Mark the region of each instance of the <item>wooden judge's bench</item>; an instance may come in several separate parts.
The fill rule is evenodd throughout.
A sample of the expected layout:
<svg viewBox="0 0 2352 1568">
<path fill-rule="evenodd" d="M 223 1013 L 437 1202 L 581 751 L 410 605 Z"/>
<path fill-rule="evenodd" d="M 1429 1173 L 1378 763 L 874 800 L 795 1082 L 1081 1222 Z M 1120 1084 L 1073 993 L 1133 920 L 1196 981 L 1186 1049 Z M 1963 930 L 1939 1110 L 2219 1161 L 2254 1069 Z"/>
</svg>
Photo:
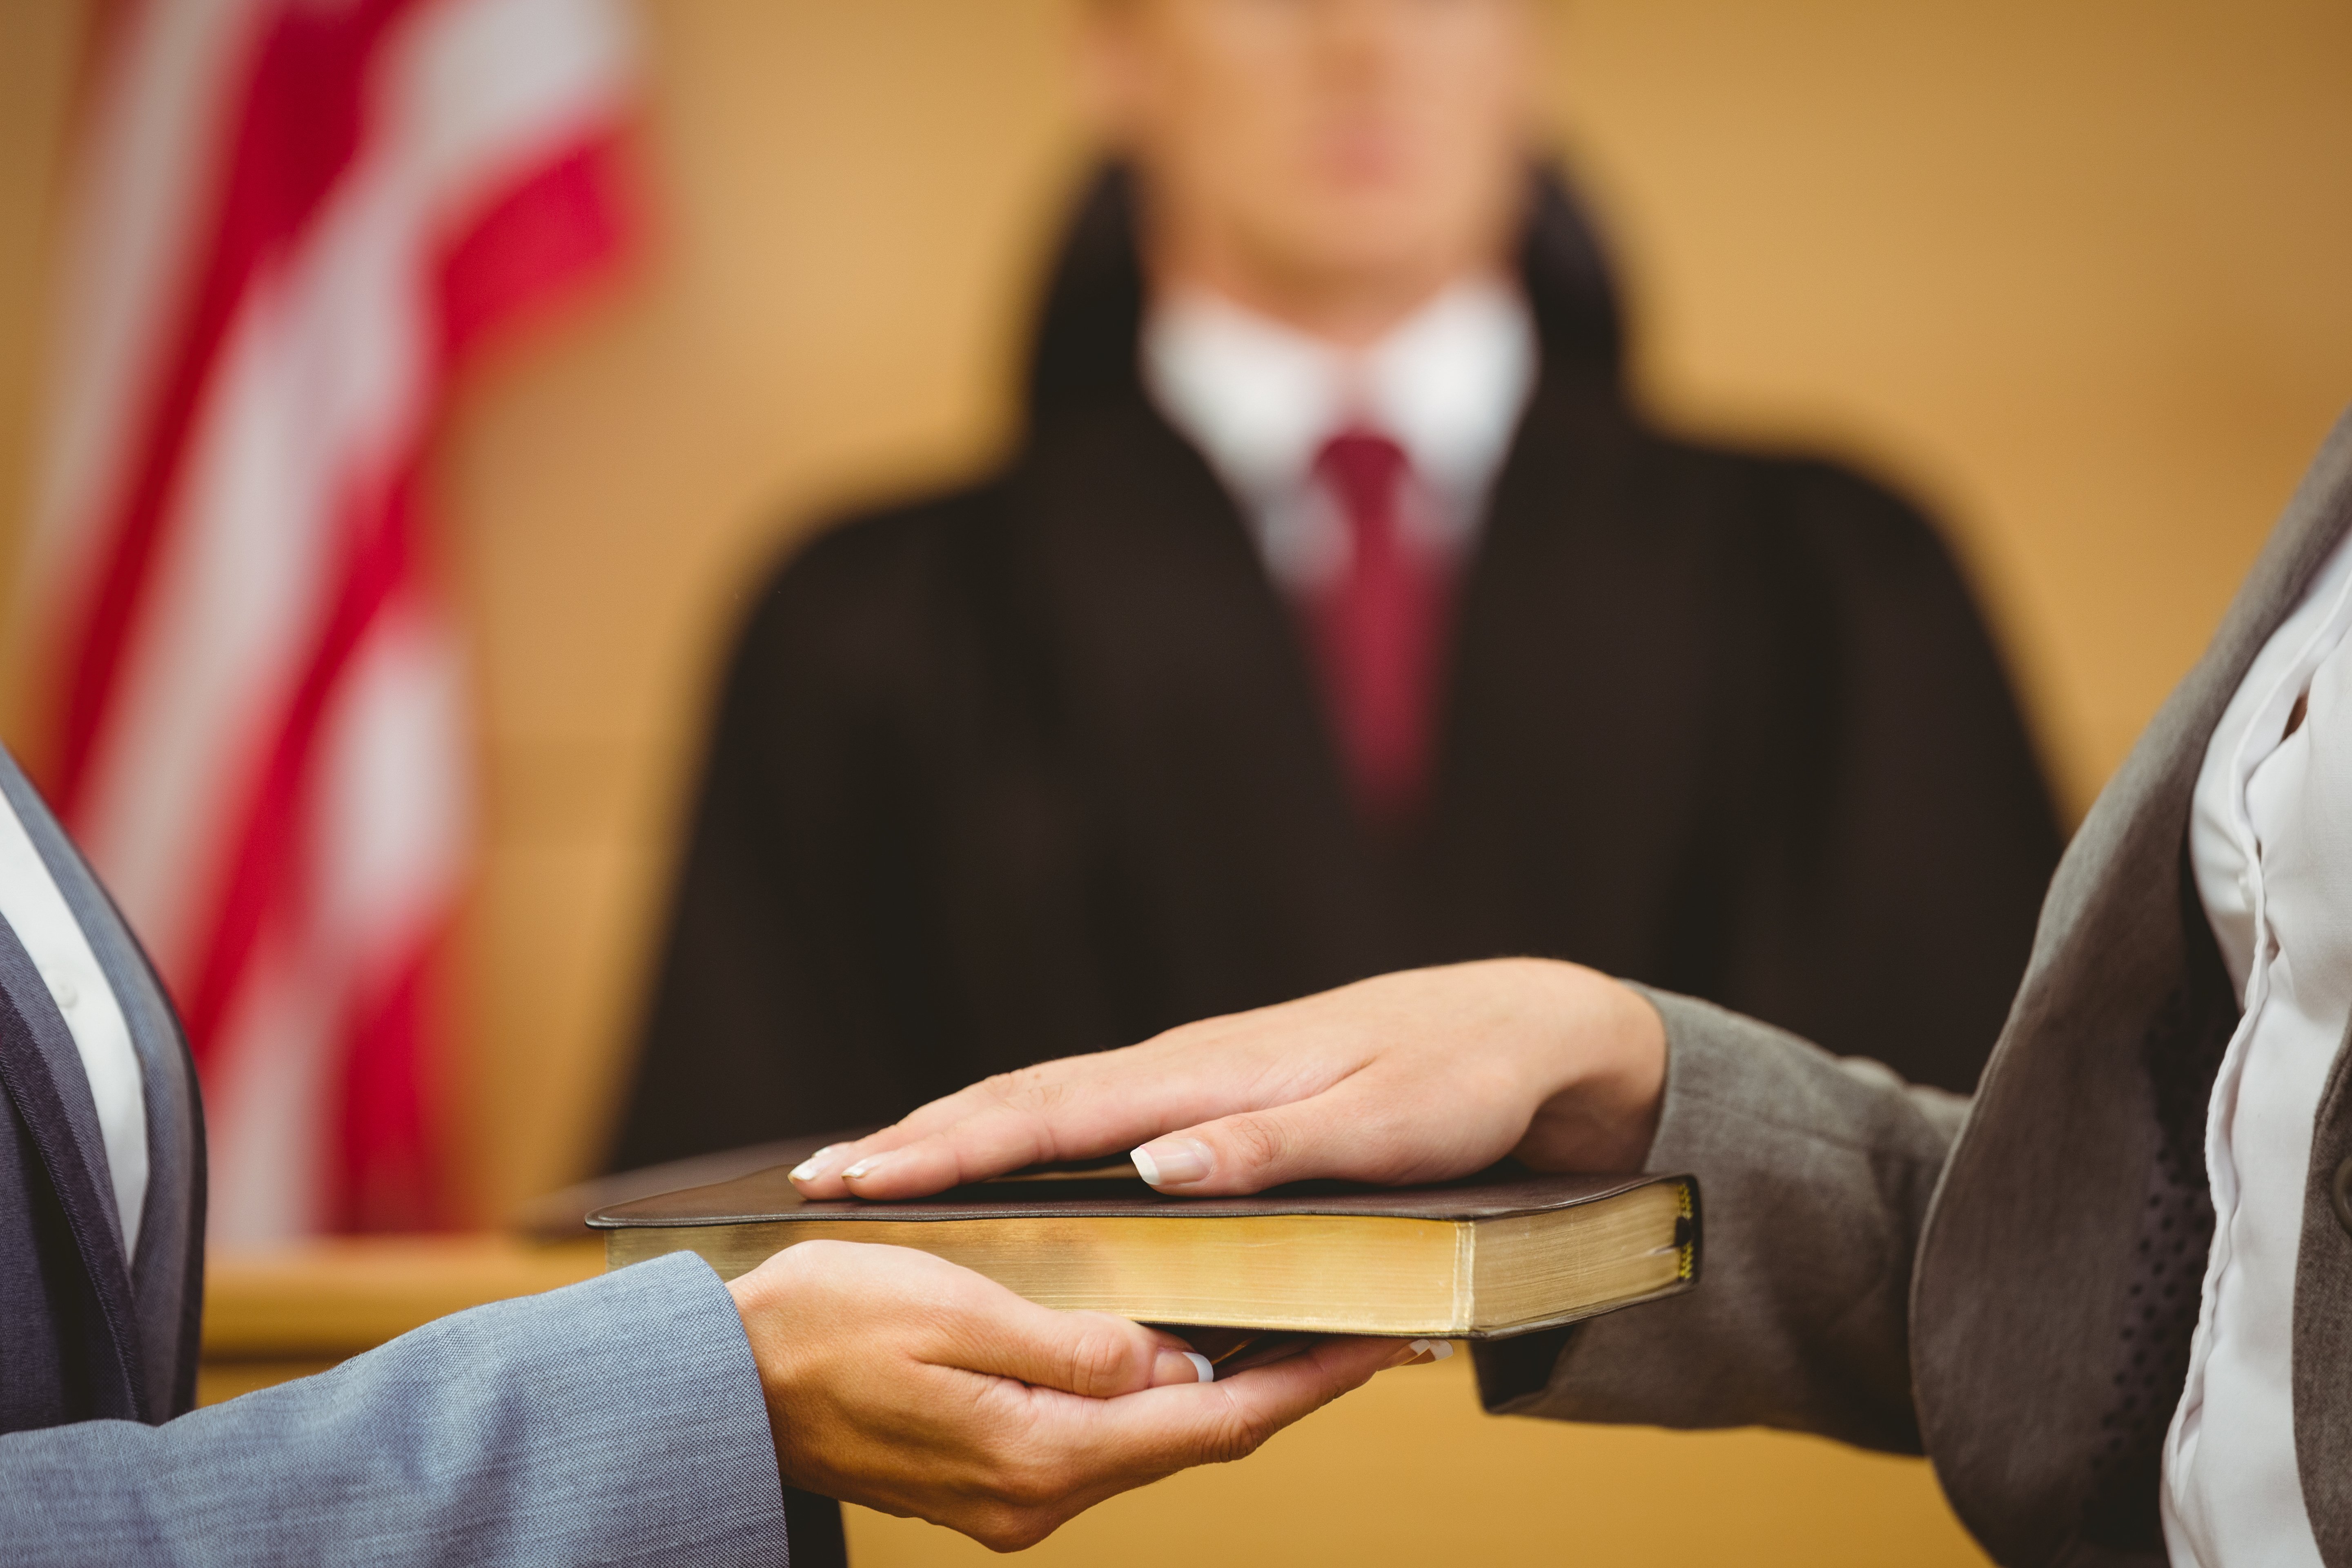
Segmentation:
<svg viewBox="0 0 2352 1568">
<path fill-rule="evenodd" d="M 1245 1463 L 1189 1472 L 1095 1508 L 1026 1555 L 1038 1564 L 1120 1564 L 1122 1568 L 1248 1568 L 1256 1564 L 1643 1564 L 1646 1568 L 1903 1563 L 1916 1568 L 1986 1563 L 1947 1509 L 1925 1462 L 1858 1453 L 1822 1441 L 1755 1430 L 1696 1435 L 1488 1417 L 1477 1407 L 1466 1355 L 1435 1365 L 1393 1371 L 1282 1435 Z M 321 1370 L 436 1317 L 468 1306 L 561 1287 L 601 1269 L 601 1243 L 542 1244 L 494 1236 L 336 1239 L 271 1253 L 215 1254 L 209 1263 L 201 1402 L 211 1403 Z M 856 1568 L 915 1568 L 998 1560 L 978 1545 L 940 1528 L 850 1508 L 847 1531 Z"/>
</svg>

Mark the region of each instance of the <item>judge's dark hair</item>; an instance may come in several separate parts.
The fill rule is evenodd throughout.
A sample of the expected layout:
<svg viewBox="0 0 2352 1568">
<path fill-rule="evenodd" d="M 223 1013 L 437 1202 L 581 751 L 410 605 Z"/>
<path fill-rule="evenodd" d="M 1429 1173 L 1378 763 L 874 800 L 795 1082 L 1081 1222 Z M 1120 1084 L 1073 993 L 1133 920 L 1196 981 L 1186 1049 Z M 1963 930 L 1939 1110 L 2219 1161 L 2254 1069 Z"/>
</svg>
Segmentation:
<svg viewBox="0 0 2352 1568">
<path fill-rule="evenodd" d="M 1126 164 L 1111 161 L 1092 174 L 1073 210 L 1040 308 L 1027 387 L 1031 414 L 1120 394 L 1136 383 L 1135 348 L 1143 308 L 1143 279 L 1137 244 L 1135 180 Z M 1546 372 L 1616 384 L 1622 372 L 1624 333 L 1617 289 L 1602 247 L 1556 164 L 1532 167 L 1519 266 L 1544 352 Z"/>
</svg>

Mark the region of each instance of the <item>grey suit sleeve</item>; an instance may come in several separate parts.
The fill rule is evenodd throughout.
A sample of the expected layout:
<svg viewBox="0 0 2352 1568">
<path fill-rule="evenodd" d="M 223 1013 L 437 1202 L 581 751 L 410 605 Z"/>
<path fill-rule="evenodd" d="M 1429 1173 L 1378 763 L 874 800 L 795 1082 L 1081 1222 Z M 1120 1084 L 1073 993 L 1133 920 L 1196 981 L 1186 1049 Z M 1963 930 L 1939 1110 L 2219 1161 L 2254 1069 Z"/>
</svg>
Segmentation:
<svg viewBox="0 0 2352 1568">
<path fill-rule="evenodd" d="M 1919 1451 L 1908 1357 L 1907 1301 L 1914 1258 L 1933 1188 L 1969 1102 L 1942 1090 L 1907 1086 L 1878 1063 L 1835 1058 L 1794 1037 L 1700 1001 L 1646 991 L 1665 1021 L 1669 1047 L 1668 1085 L 1649 1167 L 1698 1174 L 1704 1226 L 1700 1284 L 1689 1294 L 1588 1321 L 1570 1333 L 1556 1357 L 1526 1378 L 1527 1352 L 1480 1346 L 1481 1389 L 1491 1410 L 1571 1420 L 1705 1427 L 1758 1425 L 1807 1431 L 1883 1450 Z"/>
<path fill-rule="evenodd" d="M 101 1421 L 0 1436 L 0 1538 L 11 1564 L 780 1564 L 788 1562 L 780 1481 L 755 1367 L 738 1313 L 707 1265 L 680 1254 L 545 1295 L 454 1314 L 328 1373 L 197 1411 L 160 1426 Z"/>
</svg>

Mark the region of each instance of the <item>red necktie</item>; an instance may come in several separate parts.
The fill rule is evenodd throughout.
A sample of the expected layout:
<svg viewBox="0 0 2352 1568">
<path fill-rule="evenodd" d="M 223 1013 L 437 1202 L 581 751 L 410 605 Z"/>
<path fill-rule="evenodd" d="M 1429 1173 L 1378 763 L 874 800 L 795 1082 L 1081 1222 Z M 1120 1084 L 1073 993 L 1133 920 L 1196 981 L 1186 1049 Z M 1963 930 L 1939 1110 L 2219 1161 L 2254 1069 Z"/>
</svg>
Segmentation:
<svg viewBox="0 0 2352 1568">
<path fill-rule="evenodd" d="M 1404 536 L 1399 505 L 1410 462 L 1396 442 L 1374 431 L 1353 426 L 1330 438 L 1316 458 L 1315 469 L 1346 521 L 1350 545 L 1344 569 L 1313 595 L 1307 605 L 1311 632 L 1334 726 L 1361 812 L 1376 827 L 1394 828 L 1411 818 L 1424 801 L 1430 766 L 1433 710 L 1449 604 L 1444 563 Z"/>
</svg>

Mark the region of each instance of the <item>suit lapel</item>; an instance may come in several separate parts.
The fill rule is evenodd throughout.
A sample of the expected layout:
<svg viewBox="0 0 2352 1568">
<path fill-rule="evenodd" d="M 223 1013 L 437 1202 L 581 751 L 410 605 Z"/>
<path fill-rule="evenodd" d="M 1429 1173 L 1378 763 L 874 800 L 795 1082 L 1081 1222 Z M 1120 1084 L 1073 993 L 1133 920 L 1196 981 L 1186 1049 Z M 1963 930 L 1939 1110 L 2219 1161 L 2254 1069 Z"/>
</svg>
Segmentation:
<svg viewBox="0 0 2352 1568">
<path fill-rule="evenodd" d="M 2138 1227 L 2161 1135 L 2147 1052 L 2194 988 L 2181 862 L 2191 794 L 2212 729 L 2253 658 L 2352 522 L 2352 416 L 2332 432 L 2200 662 L 2168 700 L 2084 822 L 2054 877 L 2020 994 L 1932 1202 L 1912 1287 L 1913 1357 L 1923 1432 L 1956 1509 L 2001 1560 L 2046 1560 L 2082 1528 L 2088 1489 L 2101 1471 L 2113 1399 Z"/>
<path fill-rule="evenodd" d="M 2321 1556 L 2329 1568 L 2352 1568 L 2352 1396 L 2344 1371 L 2352 1364 L 2352 1034 L 2340 1045 L 2315 1118 L 2296 1269 L 2293 1336 L 2293 1405 L 2301 1489 Z M 2315 471 L 2315 479 L 2334 461 L 2329 488 L 2336 500 L 2334 527 L 2314 526 L 2312 535 L 2334 541 L 2352 527 L 2352 413 L 2339 424 Z M 2326 556 L 2323 549 L 2313 561 L 2305 577 Z"/>
<path fill-rule="evenodd" d="M 2302 1492 L 2322 1559 L 2331 1568 L 2352 1566 L 2352 1392 L 2347 1389 L 2344 1369 L 2352 1365 L 2352 1042 L 2338 1050 L 2315 1124 L 2313 1155 L 2308 1171 L 2294 1300 L 2294 1415 Z"/>
<path fill-rule="evenodd" d="M 111 900 L 12 758 L 0 751 L 0 786 L 84 932 L 121 1006 L 141 1068 L 148 1130 L 149 1179 L 141 1230 L 131 1275 L 148 1412 L 159 1420 L 192 1407 L 201 1317 L 205 1180 L 204 1129 L 195 1072 L 181 1029 L 159 980 Z"/>
<path fill-rule="evenodd" d="M 8 1095 L 45 1171 L 97 1304 L 106 1350 L 100 1356 L 101 1384 L 93 1391 L 97 1415 L 144 1420 L 151 1408 L 143 1384 L 130 1276 L 110 1198 L 95 1108 L 70 1035 L 34 964 L 12 929 L 0 920 L 0 1088 Z"/>
</svg>

